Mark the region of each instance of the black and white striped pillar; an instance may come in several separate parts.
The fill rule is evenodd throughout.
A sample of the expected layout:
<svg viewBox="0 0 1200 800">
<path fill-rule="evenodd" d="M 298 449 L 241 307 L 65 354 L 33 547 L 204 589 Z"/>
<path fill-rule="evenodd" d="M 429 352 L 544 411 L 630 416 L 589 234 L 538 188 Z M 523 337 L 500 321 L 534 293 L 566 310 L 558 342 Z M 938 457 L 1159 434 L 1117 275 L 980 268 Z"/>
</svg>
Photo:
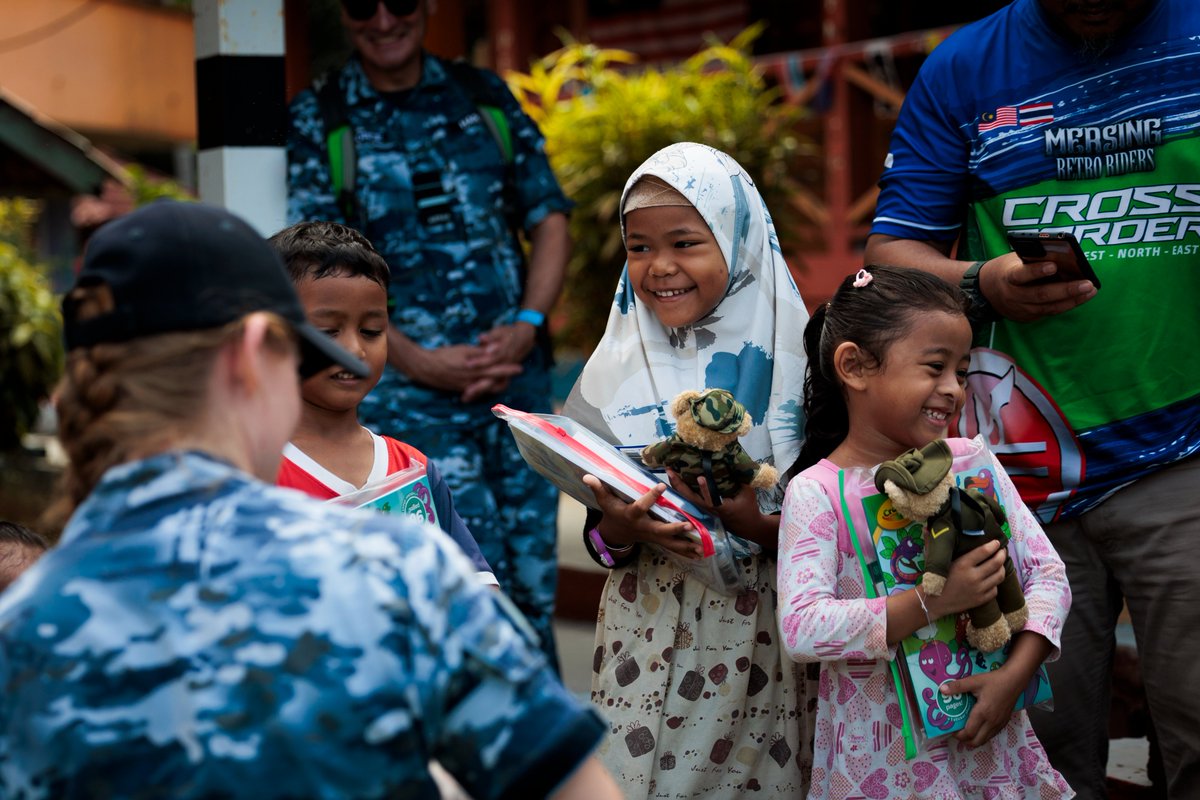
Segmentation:
<svg viewBox="0 0 1200 800">
<path fill-rule="evenodd" d="M 239 214 L 266 236 L 284 227 L 286 216 L 286 132 L 285 45 L 283 0 L 195 0 L 194 9 L 198 143 L 197 182 L 201 199 Z"/>
</svg>

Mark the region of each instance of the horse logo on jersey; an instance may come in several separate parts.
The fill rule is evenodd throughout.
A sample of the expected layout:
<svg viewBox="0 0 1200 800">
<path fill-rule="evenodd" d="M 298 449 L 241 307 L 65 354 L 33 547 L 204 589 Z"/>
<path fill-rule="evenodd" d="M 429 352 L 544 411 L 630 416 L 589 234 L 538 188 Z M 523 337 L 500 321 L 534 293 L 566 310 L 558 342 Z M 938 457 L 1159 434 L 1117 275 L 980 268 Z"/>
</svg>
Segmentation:
<svg viewBox="0 0 1200 800">
<path fill-rule="evenodd" d="M 1085 459 L 1079 443 L 1061 411 L 1041 386 L 1024 372 L 1005 354 L 984 347 L 972 350 L 964 409 L 951 423 L 950 429 L 964 438 L 982 434 L 989 447 L 996 455 L 1030 507 L 1043 523 L 1054 521 L 1085 475 Z"/>
</svg>

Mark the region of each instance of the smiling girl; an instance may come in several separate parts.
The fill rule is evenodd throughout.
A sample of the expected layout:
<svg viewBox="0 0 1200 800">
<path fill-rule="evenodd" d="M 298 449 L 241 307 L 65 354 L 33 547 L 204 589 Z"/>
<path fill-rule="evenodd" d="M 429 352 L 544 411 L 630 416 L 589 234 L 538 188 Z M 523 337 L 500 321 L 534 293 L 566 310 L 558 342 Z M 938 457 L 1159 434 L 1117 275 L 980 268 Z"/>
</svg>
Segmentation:
<svg viewBox="0 0 1200 800">
<path fill-rule="evenodd" d="M 798 661 L 822 663 L 810 798 L 899 797 L 927 800 L 950 798 L 1061 798 L 1074 794 L 1048 762 L 1023 710 L 1013 713 L 1018 698 L 1043 660 L 1055 656 L 1071 597 L 1062 563 L 996 458 L 986 455 L 1012 531 L 1007 549 L 1023 587 L 1030 615 L 1002 666 L 944 684 L 944 694 L 974 694 L 976 701 L 963 728 L 950 735 L 921 741 L 914 758 L 906 761 L 899 702 L 888 670 L 899 642 L 936 619 L 970 609 L 995 597 L 1005 573 L 1005 550 L 991 541 L 954 560 L 941 595 L 927 594 L 923 585 L 869 600 L 854 549 L 854 530 L 845 516 L 864 499 L 853 492 L 859 475 L 873 476 L 878 464 L 948 435 L 951 418 L 963 408 L 972 337 L 965 294 L 936 277 L 910 268 L 870 267 L 844 280 L 832 299 L 817 310 L 804 333 L 809 362 L 804 395 L 807 438 L 797 465 L 807 467 L 790 482 L 783 508 L 779 556 L 780 621 L 785 652 Z M 946 445 L 958 457 L 969 440 L 951 438 Z"/>
<path fill-rule="evenodd" d="M 803 669 L 782 659 L 775 623 L 774 561 L 782 491 L 758 493 L 747 487 L 714 509 L 672 475 L 674 488 L 718 514 L 728 531 L 762 546 L 763 554 L 742 560 L 744 590 L 735 598 L 710 587 L 645 542 L 684 556 L 697 556 L 694 544 L 677 538 L 688 526 L 652 521 L 646 511 L 666 487 L 660 485 L 632 504 L 621 501 L 588 477 L 603 512 L 589 515 L 587 545 L 611 567 L 597 629 L 592 696 L 613 733 L 600 750 L 627 797 L 797 797 L 806 787 L 810 754 Z M 669 403 L 683 389 L 724 388 L 745 406 L 754 426 L 740 441 L 753 459 L 788 467 L 800 451 L 799 401 L 804 365 L 800 335 L 808 314 L 780 252 L 770 215 L 751 179 L 730 156 L 702 145 L 681 142 L 654 154 L 627 182 L 621 209 L 627 262 L 604 335 L 567 401 L 565 413 L 616 445 L 639 448 L 672 433 Z"/>
</svg>

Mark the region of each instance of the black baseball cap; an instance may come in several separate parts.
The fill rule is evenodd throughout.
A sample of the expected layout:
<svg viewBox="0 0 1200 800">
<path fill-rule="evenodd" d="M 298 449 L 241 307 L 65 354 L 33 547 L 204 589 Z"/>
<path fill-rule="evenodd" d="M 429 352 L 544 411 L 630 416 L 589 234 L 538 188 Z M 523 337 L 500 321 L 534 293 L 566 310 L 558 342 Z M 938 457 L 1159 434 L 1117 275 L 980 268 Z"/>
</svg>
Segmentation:
<svg viewBox="0 0 1200 800">
<path fill-rule="evenodd" d="M 369 374 L 368 367 L 307 321 L 304 310 L 278 253 L 246 221 L 221 208 L 199 203 L 159 200 L 102 226 L 88 241 L 76 287 L 106 285 L 113 295 L 114 310 L 79 321 L 69 294 L 63 302 L 64 335 L 67 349 L 125 341 L 163 333 L 193 331 L 221 327 L 255 311 L 273 312 L 285 320 L 296 333 L 301 345 L 300 375 L 307 377 L 335 364 L 363 378 Z"/>
</svg>

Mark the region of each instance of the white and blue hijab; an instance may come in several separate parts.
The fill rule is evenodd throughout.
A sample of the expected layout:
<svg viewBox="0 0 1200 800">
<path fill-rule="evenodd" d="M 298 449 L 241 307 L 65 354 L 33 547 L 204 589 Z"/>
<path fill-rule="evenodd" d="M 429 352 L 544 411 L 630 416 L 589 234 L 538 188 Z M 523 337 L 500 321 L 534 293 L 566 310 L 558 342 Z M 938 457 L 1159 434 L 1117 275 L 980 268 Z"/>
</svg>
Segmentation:
<svg viewBox="0 0 1200 800">
<path fill-rule="evenodd" d="M 622 235 L 626 202 L 631 188 L 644 176 L 656 176 L 678 191 L 698 210 L 711 229 L 730 270 L 724 299 L 706 316 L 688 327 L 668 328 L 637 300 L 626 268 L 620 280 L 604 334 L 569 395 L 564 413 L 620 447 L 639 447 L 672 434 L 675 424 L 669 412 L 670 401 L 681 391 L 726 388 L 744 405 L 753 419 L 753 429 L 739 441 L 752 458 L 787 469 L 797 457 L 803 437 L 802 390 L 806 362 L 802 335 L 809 315 L 784 260 L 771 217 L 753 181 L 733 158 L 709 146 L 688 142 L 671 145 L 654 154 L 631 175 L 624 188 L 621 203 Z"/>
</svg>

